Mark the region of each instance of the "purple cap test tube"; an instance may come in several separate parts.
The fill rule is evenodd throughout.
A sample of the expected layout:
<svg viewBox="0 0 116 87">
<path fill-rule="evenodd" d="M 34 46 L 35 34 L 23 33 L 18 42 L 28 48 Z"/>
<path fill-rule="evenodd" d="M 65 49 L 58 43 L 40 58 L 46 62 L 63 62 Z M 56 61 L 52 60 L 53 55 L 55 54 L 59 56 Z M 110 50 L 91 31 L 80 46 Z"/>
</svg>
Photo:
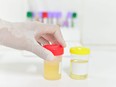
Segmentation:
<svg viewBox="0 0 116 87">
<path fill-rule="evenodd" d="M 68 12 L 67 17 L 68 18 L 72 18 L 72 12 Z"/>
<path fill-rule="evenodd" d="M 71 22 L 72 18 L 72 12 L 68 12 L 66 18 L 65 23 L 64 21 L 63 26 L 70 27 L 71 27 L 72 23 L 71 24 L 72 20 Z"/>
<path fill-rule="evenodd" d="M 54 18 L 53 12 L 48 12 L 48 19 L 49 17 L 48 21 L 49 19 L 49 24 L 53 24 L 53 16 Z"/>
<path fill-rule="evenodd" d="M 54 13 L 52 12 L 48 12 L 48 16 L 49 18 L 53 18 L 54 17 Z"/>
<path fill-rule="evenodd" d="M 61 26 L 61 21 L 62 13 L 60 12 L 55 12 L 54 15 L 56 19 L 56 24 L 57 24 Z"/>
<path fill-rule="evenodd" d="M 38 14 L 39 18 L 42 18 L 42 12 L 39 12 Z"/>
<path fill-rule="evenodd" d="M 38 18 L 41 23 L 42 21 L 42 12 L 38 12 Z"/>
<path fill-rule="evenodd" d="M 62 13 L 60 12 L 56 12 L 55 11 L 54 16 L 59 19 L 60 18 L 62 17 Z"/>
</svg>

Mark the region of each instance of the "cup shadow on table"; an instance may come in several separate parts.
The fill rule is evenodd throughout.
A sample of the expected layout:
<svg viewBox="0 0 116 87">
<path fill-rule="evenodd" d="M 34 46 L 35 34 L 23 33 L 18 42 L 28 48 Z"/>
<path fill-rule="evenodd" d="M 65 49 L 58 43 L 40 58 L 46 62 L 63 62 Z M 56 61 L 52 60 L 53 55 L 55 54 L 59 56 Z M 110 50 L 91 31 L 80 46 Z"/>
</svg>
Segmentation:
<svg viewBox="0 0 116 87">
<path fill-rule="evenodd" d="M 8 73 L 22 74 L 31 75 L 43 75 L 43 64 L 40 62 L 37 63 L 33 62 L 27 62 L 29 63 L 25 62 L 20 62 L 16 63 L 12 62 L 14 63 L 4 63 L 0 64 L 0 70 L 4 71 Z"/>
</svg>

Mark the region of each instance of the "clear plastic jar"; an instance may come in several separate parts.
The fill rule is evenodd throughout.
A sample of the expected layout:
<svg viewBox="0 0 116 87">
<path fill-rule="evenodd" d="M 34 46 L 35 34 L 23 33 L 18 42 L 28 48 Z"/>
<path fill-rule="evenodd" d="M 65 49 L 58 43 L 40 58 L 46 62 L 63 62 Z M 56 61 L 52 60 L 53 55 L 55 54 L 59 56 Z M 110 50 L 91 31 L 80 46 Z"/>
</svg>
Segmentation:
<svg viewBox="0 0 116 87">
<path fill-rule="evenodd" d="M 70 47 L 71 58 L 72 56 L 70 63 L 71 61 L 70 66 L 70 77 L 73 79 L 82 80 L 87 78 L 88 74 L 88 63 L 89 59 L 90 49 L 85 47 L 72 47 L 71 49 Z"/>
<path fill-rule="evenodd" d="M 44 78 L 48 80 L 57 80 L 61 78 L 61 69 L 62 55 L 64 52 L 64 50 L 62 46 L 54 44 L 55 45 L 45 45 L 44 47 L 50 51 L 54 54 L 55 60 L 51 61 L 49 61 L 45 60 L 44 63 Z"/>
</svg>

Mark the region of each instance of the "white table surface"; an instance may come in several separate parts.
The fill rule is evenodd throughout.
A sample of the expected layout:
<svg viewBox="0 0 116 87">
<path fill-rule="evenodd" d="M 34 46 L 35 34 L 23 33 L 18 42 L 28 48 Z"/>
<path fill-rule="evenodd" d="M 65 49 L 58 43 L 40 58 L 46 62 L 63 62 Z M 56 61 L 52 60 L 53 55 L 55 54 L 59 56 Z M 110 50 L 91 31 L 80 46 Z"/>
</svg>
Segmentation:
<svg viewBox="0 0 116 87">
<path fill-rule="evenodd" d="M 69 60 L 71 60 L 67 57 L 64 57 L 62 67 L 63 67 L 62 74 L 62 78 L 61 80 L 53 81 L 49 81 L 44 79 L 43 76 L 43 61 L 39 58 L 37 56 L 31 55 L 23 56 L 22 53 L 22 52 L 7 48 L 1 47 L 0 48 L 0 87 L 116 87 L 116 49 L 113 48 L 115 47 L 108 47 L 110 48 L 104 47 L 91 47 L 91 53 L 89 65 L 89 78 L 86 80 L 74 80 L 70 78 L 68 74 L 69 70 Z"/>
</svg>

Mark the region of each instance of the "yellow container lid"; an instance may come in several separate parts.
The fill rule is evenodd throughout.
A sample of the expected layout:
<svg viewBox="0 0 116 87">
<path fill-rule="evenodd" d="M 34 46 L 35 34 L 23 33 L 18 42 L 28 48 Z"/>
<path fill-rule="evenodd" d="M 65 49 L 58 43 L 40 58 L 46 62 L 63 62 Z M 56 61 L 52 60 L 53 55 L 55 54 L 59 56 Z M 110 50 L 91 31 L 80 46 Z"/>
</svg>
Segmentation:
<svg viewBox="0 0 116 87">
<path fill-rule="evenodd" d="M 70 52 L 71 54 L 82 55 L 86 55 L 90 54 L 90 49 L 85 47 L 80 47 L 82 46 L 78 47 L 72 47 L 70 48 Z"/>
</svg>

